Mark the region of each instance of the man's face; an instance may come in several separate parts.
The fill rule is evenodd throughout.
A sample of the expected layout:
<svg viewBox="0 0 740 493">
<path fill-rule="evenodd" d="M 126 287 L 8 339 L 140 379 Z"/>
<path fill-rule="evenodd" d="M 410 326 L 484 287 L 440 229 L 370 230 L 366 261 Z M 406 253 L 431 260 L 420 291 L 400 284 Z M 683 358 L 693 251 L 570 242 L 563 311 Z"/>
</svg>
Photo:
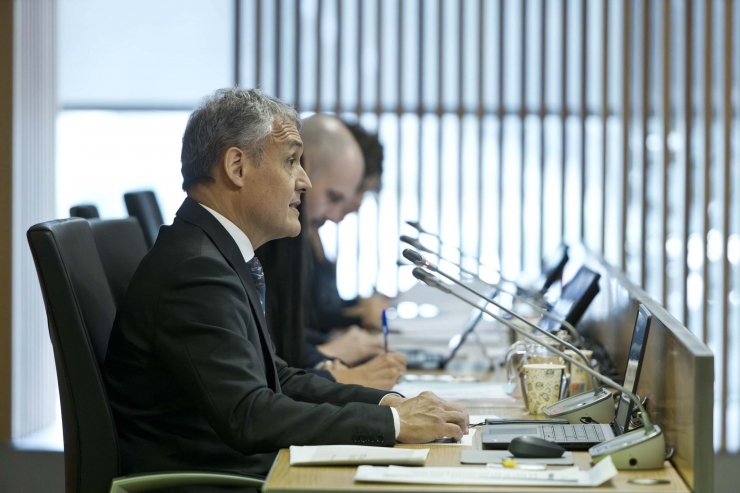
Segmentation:
<svg viewBox="0 0 740 493">
<path fill-rule="evenodd" d="M 378 193 L 380 188 L 380 175 L 372 175 L 364 178 L 363 179 L 359 187 L 353 195 L 351 199 L 346 202 L 343 212 L 343 218 L 347 215 L 358 211 L 367 192 L 371 192 Z"/>
<path fill-rule="evenodd" d="M 311 189 L 311 183 L 300 163 L 303 146 L 298 130 L 292 123 L 276 123 L 266 145 L 262 161 L 253 171 L 254 186 L 244 188 L 243 205 L 251 219 L 265 235 L 267 240 L 297 236 L 301 230 L 297 207 L 301 201 L 301 193 Z"/>
<path fill-rule="evenodd" d="M 348 154 L 338 159 L 339 164 L 333 165 L 324 165 L 322 169 L 315 171 L 317 166 L 313 166 L 308 155 L 304 156 L 306 167 L 310 174 L 313 187 L 306 197 L 306 206 L 311 228 L 316 230 L 328 220 L 337 223 L 344 217 L 347 204 L 354 196 L 362 175 L 364 164 L 361 155 Z"/>
</svg>

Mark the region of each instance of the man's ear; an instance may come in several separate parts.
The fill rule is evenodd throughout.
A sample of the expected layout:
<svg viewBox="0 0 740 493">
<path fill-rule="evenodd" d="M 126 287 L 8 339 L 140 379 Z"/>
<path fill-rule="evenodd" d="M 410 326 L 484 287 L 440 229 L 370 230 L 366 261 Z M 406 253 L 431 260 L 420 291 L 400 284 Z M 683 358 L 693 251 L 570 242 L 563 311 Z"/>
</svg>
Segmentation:
<svg viewBox="0 0 740 493">
<path fill-rule="evenodd" d="M 244 186 L 248 163 L 246 162 L 250 159 L 244 151 L 236 147 L 230 147 L 225 153 L 222 165 L 228 181 L 238 188 L 242 188 Z"/>
</svg>

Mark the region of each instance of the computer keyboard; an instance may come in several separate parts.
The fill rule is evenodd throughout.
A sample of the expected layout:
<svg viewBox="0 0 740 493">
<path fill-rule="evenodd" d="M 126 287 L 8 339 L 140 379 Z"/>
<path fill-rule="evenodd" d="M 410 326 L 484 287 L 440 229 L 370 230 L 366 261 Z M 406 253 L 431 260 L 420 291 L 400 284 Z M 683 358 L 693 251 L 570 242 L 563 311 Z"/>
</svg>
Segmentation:
<svg viewBox="0 0 740 493">
<path fill-rule="evenodd" d="M 543 425 L 544 437 L 547 440 L 557 442 L 601 442 L 605 440 L 603 433 L 600 426 L 591 424 L 572 424 L 568 425 Z"/>
</svg>

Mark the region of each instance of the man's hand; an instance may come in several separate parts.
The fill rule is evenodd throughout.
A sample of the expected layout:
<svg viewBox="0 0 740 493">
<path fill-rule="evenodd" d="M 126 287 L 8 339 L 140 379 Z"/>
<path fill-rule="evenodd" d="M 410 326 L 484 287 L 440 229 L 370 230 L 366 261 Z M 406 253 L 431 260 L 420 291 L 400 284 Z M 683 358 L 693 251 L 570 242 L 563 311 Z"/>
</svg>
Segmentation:
<svg viewBox="0 0 740 493">
<path fill-rule="evenodd" d="M 382 311 L 389 307 L 390 299 L 383 295 L 379 294 L 375 294 L 368 298 L 359 298 L 356 306 L 347 308 L 343 311 L 346 316 L 361 317 L 361 325 L 365 328 L 376 329 L 381 329 L 382 321 Z"/>
<path fill-rule="evenodd" d="M 367 362 L 354 368 L 337 369 L 331 368 L 329 370 L 336 380 L 341 383 L 350 384 L 357 384 L 373 388 L 384 390 L 390 390 L 395 384 L 400 376 L 406 369 L 406 360 L 403 356 L 392 353 L 386 353 L 378 356 Z"/>
<path fill-rule="evenodd" d="M 397 441 L 401 443 L 425 443 L 445 437 L 449 437 L 456 441 L 460 441 L 464 434 L 468 434 L 469 417 L 466 409 L 461 405 L 447 402 L 441 399 L 431 392 L 426 391 L 414 398 L 408 399 L 403 399 L 397 396 L 386 396 L 381 404 L 393 407 L 398 411 L 401 423 L 400 430 Z"/>
<path fill-rule="evenodd" d="M 338 358 L 350 365 L 354 365 L 384 352 L 384 345 L 382 337 L 377 334 L 371 334 L 357 326 L 351 326 L 345 331 L 324 344 L 317 346 L 320 351 L 329 358 Z"/>
</svg>

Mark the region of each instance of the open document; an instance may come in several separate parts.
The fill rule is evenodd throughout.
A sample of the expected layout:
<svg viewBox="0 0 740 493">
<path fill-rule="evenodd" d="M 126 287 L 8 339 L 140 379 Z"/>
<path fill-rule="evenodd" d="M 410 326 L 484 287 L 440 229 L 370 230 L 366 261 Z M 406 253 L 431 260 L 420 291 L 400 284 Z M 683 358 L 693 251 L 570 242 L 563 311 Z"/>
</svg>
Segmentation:
<svg viewBox="0 0 740 493">
<path fill-rule="evenodd" d="M 424 465 L 430 449 L 414 449 L 345 445 L 329 445 L 325 446 L 290 446 L 290 466 L 296 466 L 305 465 L 309 466 L 352 465 L 391 465 L 420 466 Z"/>
<path fill-rule="evenodd" d="M 616 476 L 618 472 L 609 456 L 587 471 L 582 471 L 575 467 L 544 471 L 532 471 L 516 469 L 496 469 L 477 467 L 435 467 L 413 468 L 393 466 L 386 467 L 360 466 L 354 476 L 355 481 L 366 482 L 452 485 L 472 485 L 542 486 L 593 487 L 600 485 Z"/>
</svg>

